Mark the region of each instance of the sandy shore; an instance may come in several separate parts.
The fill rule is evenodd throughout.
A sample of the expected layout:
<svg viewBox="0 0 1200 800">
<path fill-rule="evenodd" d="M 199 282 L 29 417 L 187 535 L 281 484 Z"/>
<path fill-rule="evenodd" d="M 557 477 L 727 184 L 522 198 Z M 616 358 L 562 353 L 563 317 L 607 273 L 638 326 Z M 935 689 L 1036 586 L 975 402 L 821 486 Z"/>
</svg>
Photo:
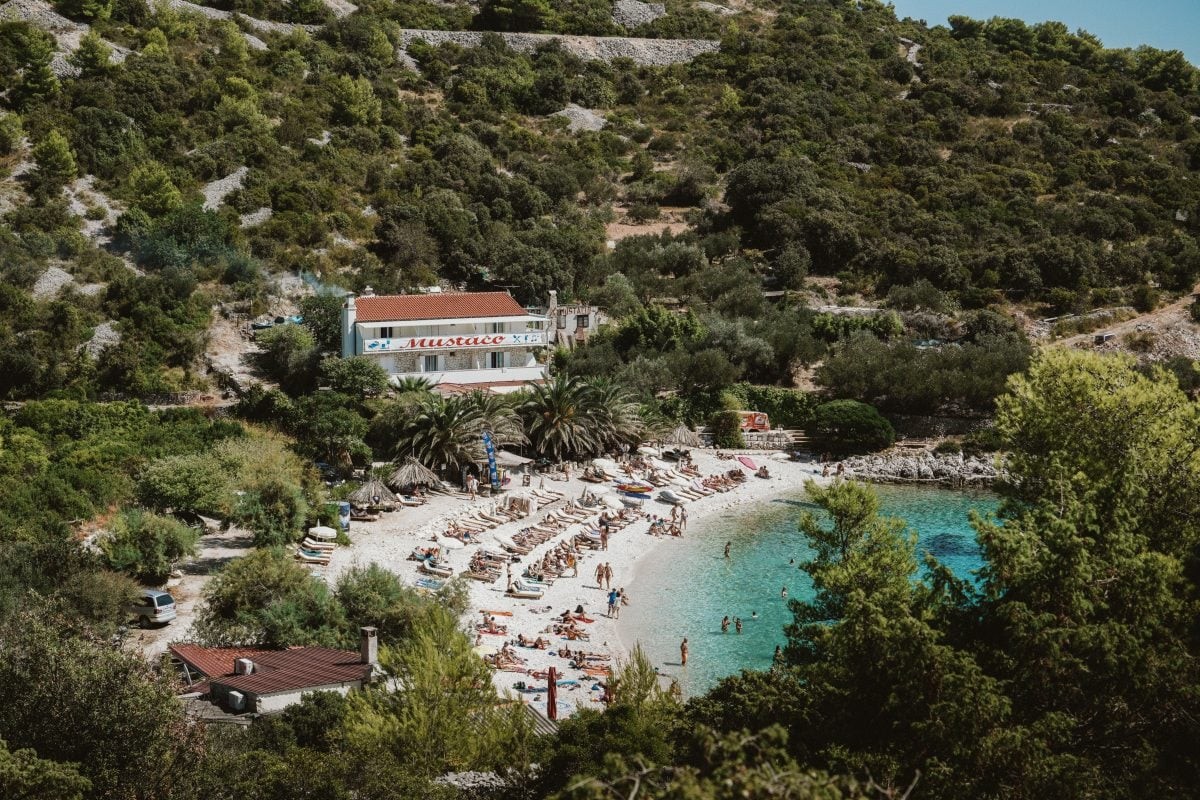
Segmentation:
<svg viewBox="0 0 1200 800">
<path fill-rule="evenodd" d="M 471 604 L 463 622 L 474 634 L 474 625 L 481 620 L 481 609 L 511 613 L 499 616 L 498 623 L 507 626 L 507 636 L 483 635 L 483 643 L 497 648 L 521 634 L 550 638 L 554 651 L 561 646 L 610 655 L 615 663 L 627 655 L 617 631 L 617 620 L 606 617 L 607 591 L 597 586 L 594 576 L 597 564 L 607 562 L 612 566 L 614 588 L 631 585 L 639 562 L 663 539 L 648 535 L 649 520 L 640 520 L 611 535 L 607 551 L 585 550 L 579 562 L 579 577 L 558 578 L 538 601 L 507 597 L 503 577 L 494 584 L 469 581 Z M 431 537 L 444 531 L 449 521 L 476 508 L 487 510 L 495 504 L 489 499 L 435 496 L 425 505 L 386 514 L 377 522 L 351 524 L 352 547 L 337 548 L 329 568 L 330 583 L 349 566 L 379 563 L 413 585 L 422 575 L 409 557 L 414 547 L 431 545 Z M 689 526 L 713 514 L 800 488 L 805 480 L 814 477 L 811 465 L 766 460 L 773 477 L 764 480 L 749 475 L 739 487 L 686 503 Z M 540 671 L 555 665 L 563 679 L 579 683 L 559 687 L 559 715 L 583 706 L 599 707 L 600 692 L 593 679 L 567 667 L 567 661 L 548 650 L 514 648 L 529 671 Z M 593 623 L 580 625 L 589 633 L 589 641 L 566 642 L 548 632 L 553 616 L 581 605 Z M 564 494 L 564 500 L 539 507 L 537 518 L 598 487 L 574 477 L 568 481 L 545 480 L 545 488 Z M 703 475 L 723 473 L 737 465 L 734 461 L 717 459 L 713 451 L 694 450 L 694 464 Z M 579 531 L 579 526 L 572 526 L 511 566 L 514 578 L 559 542 Z M 493 674 L 498 689 L 511 692 L 518 681 L 544 687 L 546 682 L 516 672 L 498 671 Z M 494 536 L 512 536 L 533 521 L 527 519 L 504 524 L 482 534 L 483 544 L 495 547 Z M 450 550 L 445 558 L 456 574 L 465 569 L 476 547 Z M 645 503 L 645 512 L 667 517 L 671 506 L 654 499 Z M 518 695 L 545 712 L 545 692 Z M 763 463 L 762 454 L 750 454 L 756 462 Z"/>
</svg>

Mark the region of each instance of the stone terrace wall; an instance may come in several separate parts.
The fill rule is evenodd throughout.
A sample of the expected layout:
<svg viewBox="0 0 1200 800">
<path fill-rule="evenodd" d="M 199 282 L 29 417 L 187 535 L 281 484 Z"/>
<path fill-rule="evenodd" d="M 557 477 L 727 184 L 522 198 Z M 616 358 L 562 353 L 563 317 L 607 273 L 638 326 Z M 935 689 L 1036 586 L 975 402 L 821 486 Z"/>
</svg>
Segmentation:
<svg viewBox="0 0 1200 800">
<path fill-rule="evenodd" d="M 650 39 L 622 37 L 598 37 L 550 34 L 500 33 L 507 45 L 518 52 L 530 52 L 552 40 L 559 40 L 566 51 L 582 59 L 609 61 L 624 57 L 644 65 L 665 65 L 689 61 L 701 54 L 719 51 L 719 41 L 689 39 L 685 40 Z M 420 38 L 432 45 L 452 43 L 465 47 L 478 47 L 484 33 L 409 29 L 402 31 L 403 48 Z"/>
</svg>

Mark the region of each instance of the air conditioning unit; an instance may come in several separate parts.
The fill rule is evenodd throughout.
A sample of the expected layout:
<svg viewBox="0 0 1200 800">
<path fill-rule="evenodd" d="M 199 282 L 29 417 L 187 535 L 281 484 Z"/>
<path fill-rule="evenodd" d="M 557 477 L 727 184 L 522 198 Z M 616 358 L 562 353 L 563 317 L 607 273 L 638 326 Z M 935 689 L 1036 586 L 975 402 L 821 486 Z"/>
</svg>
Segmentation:
<svg viewBox="0 0 1200 800">
<path fill-rule="evenodd" d="M 253 673 L 254 669 L 254 665 L 251 659 L 245 658 L 235 659 L 234 670 L 235 675 L 248 675 Z"/>
<path fill-rule="evenodd" d="M 227 695 L 227 699 L 228 705 L 231 710 L 236 712 L 244 710 L 246 705 L 246 699 L 243 693 L 236 691 L 230 691 Z"/>
</svg>

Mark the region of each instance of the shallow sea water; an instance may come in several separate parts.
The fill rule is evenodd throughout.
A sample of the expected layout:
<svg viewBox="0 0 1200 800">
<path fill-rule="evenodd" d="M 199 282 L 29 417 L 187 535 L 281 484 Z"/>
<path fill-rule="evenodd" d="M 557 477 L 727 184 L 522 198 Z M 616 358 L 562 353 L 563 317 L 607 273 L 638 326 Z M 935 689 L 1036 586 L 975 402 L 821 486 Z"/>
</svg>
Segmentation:
<svg viewBox="0 0 1200 800">
<path fill-rule="evenodd" d="M 796 525 L 801 512 L 811 508 L 802 491 L 752 506 L 738 508 L 691 525 L 684 540 L 668 540 L 638 565 L 636 579 L 628 588 L 631 604 L 623 610 L 620 625 L 621 640 L 628 648 L 638 641 L 661 672 L 678 678 L 687 697 L 704 692 L 722 678 L 745 669 L 768 669 L 776 646 L 785 643 L 783 628 L 792 618 L 780 591 L 786 586 L 789 598 L 811 598 L 812 586 L 798 566 L 811 555 Z M 984 514 L 994 512 L 1000 500 L 994 494 L 917 487 L 878 486 L 884 515 L 902 518 L 918 536 L 918 561 L 929 551 L 958 576 L 967 577 L 982 564 L 968 514 L 972 509 Z M 722 635 L 719 624 L 724 615 L 743 618 L 743 634 L 737 635 L 732 622 L 728 633 Z M 688 667 L 680 667 L 680 641 L 686 636 L 690 642 Z M 723 558 L 724 543 L 731 542 L 731 558 Z"/>
</svg>

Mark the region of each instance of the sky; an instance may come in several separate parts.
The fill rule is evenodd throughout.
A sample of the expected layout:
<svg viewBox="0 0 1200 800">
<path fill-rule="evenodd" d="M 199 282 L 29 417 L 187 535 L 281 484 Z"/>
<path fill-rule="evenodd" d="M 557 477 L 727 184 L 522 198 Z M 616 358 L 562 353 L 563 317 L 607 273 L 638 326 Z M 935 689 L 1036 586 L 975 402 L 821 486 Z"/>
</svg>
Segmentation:
<svg viewBox="0 0 1200 800">
<path fill-rule="evenodd" d="M 1200 66 L 1200 0 L 891 0 L 899 18 L 924 19 L 930 25 L 945 25 L 949 15 L 959 14 L 978 19 L 988 19 L 995 16 L 1017 18 L 1033 23 L 1049 20 L 1061 21 L 1072 31 L 1082 28 L 1098 37 L 1106 47 L 1119 48 L 1146 44 L 1165 50 L 1181 50 L 1192 64 Z"/>
</svg>

